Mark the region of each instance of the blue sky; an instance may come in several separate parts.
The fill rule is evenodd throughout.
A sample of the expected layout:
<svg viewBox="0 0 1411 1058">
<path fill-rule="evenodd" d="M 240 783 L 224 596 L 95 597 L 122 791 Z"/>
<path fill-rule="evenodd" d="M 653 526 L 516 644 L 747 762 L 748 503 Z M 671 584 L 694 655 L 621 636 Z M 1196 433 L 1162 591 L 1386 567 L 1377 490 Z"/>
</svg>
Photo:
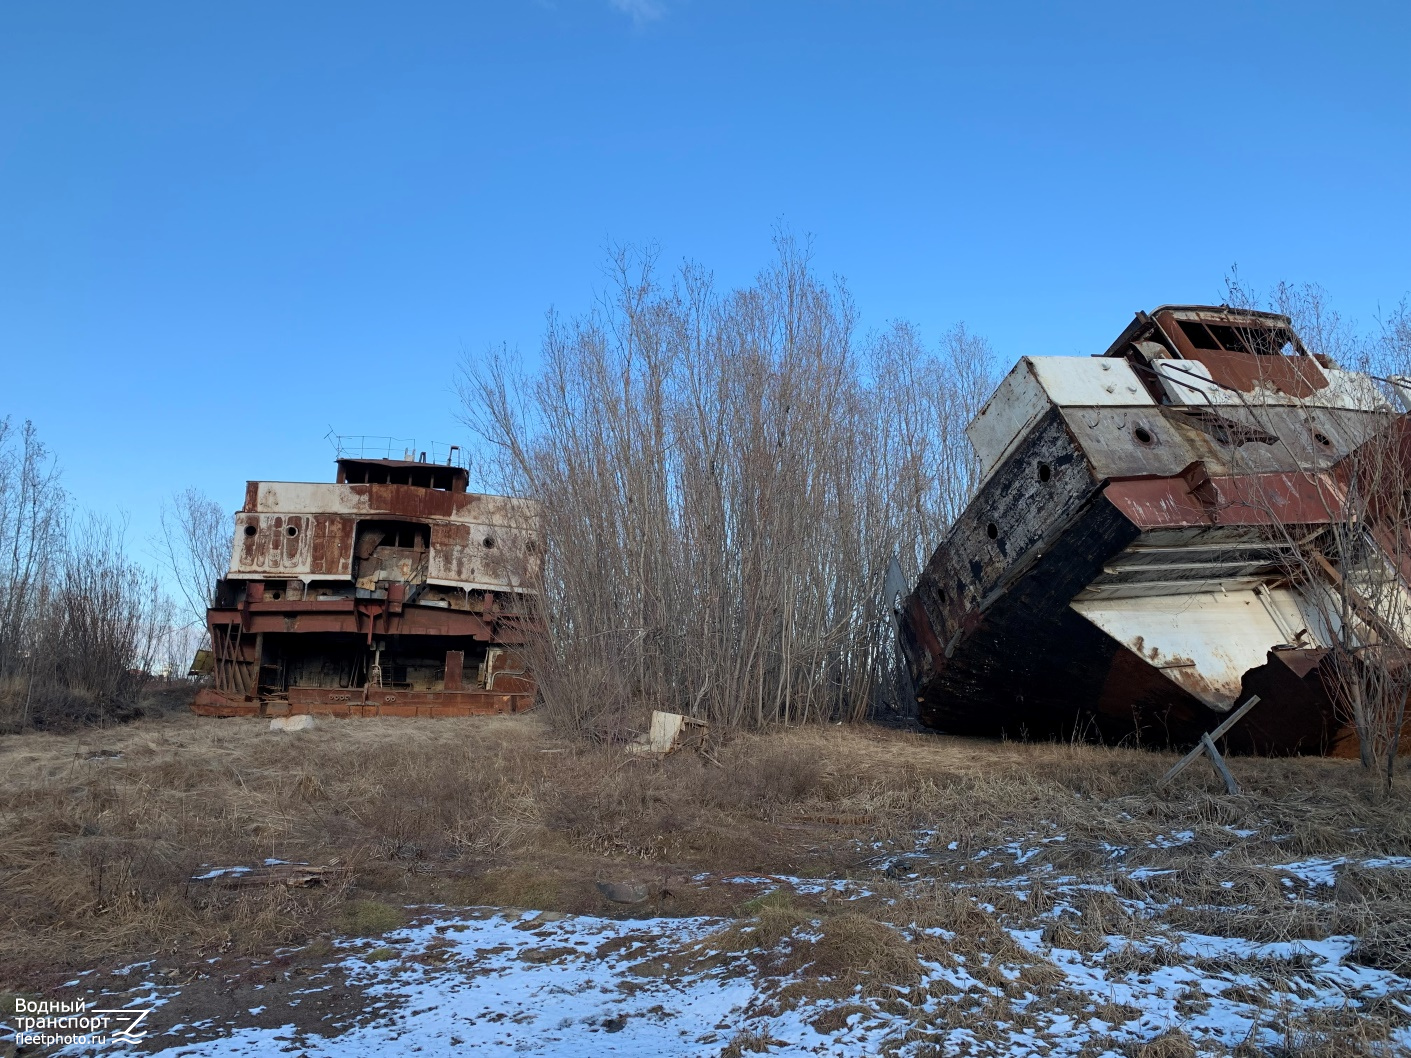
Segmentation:
<svg viewBox="0 0 1411 1058">
<path fill-rule="evenodd" d="M 667 264 L 689 256 L 713 268 L 722 284 L 745 282 L 768 257 L 775 224 L 813 235 L 819 269 L 846 277 L 868 328 L 906 316 L 932 336 L 959 319 L 990 339 L 1004 362 L 1023 354 L 1099 352 L 1137 310 L 1163 302 L 1215 299 L 1231 262 L 1253 283 L 1313 279 L 1363 324 L 1411 290 L 1411 9 L 1403 4 L 712 3 L 705 0 L 573 0 L 479 3 L 0 3 L 0 414 L 33 419 L 64 465 L 68 486 L 87 507 L 128 513 L 136 540 L 153 530 L 160 498 L 193 483 L 234 508 L 247 478 L 326 480 L 332 470 L 326 430 L 457 441 L 451 379 L 456 358 L 504 342 L 532 351 L 550 305 L 572 314 L 590 302 L 609 243 L 657 242 Z"/>
</svg>

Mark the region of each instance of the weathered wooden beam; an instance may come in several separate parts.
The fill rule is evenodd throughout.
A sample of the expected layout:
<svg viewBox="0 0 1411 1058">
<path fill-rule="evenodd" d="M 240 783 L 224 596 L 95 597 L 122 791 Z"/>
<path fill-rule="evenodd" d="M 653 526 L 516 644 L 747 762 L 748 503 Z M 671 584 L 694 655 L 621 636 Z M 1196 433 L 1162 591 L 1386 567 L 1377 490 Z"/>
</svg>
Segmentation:
<svg viewBox="0 0 1411 1058">
<path fill-rule="evenodd" d="M 1227 791 L 1231 796 L 1240 794 L 1240 788 L 1208 733 L 1201 736 L 1202 747 L 1209 758 L 1213 767 L 1223 780 L 1226 786 Z"/>
<path fill-rule="evenodd" d="M 1260 701 L 1260 696 L 1254 695 L 1232 713 L 1215 729 L 1202 737 L 1202 741 L 1164 774 L 1157 784 L 1158 789 L 1172 780 L 1201 755 L 1206 753 L 1205 743 L 1207 739 L 1211 742 L 1223 736 Z M 1227 788 L 1234 780 L 1230 778 L 1227 782 Z M 1223 767 L 1223 760 L 1217 769 Z"/>
</svg>

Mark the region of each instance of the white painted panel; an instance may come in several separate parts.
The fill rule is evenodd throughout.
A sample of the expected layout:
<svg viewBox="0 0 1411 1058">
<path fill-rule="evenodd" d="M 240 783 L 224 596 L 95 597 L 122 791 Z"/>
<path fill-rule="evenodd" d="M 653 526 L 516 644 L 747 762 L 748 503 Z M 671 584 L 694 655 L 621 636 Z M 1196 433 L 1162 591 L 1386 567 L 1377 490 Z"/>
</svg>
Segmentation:
<svg viewBox="0 0 1411 1058">
<path fill-rule="evenodd" d="M 1390 406 L 1371 379 L 1364 374 L 1336 369 L 1322 369 L 1330 384 L 1300 400 L 1269 388 L 1261 388 L 1252 393 L 1245 393 L 1229 389 L 1212 382 L 1209 367 L 1199 361 L 1169 359 L 1155 361 L 1155 367 L 1173 401 L 1180 404 L 1303 406 L 1368 411 L 1389 411 Z"/>
<path fill-rule="evenodd" d="M 367 513 L 368 507 L 365 496 L 360 496 L 348 487 L 331 483 L 285 482 L 262 481 L 257 484 L 257 509 L 264 513 Z"/>
<path fill-rule="evenodd" d="M 1024 357 L 1018 362 L 967 428 L 967 435 L 980 460 L 982 477 L 987 476 L 1028 434 L 1050 406 L 1081 407 L 1106 406 L 1149 407 L 1155 404 L 1130 366 L 1123 359 L 1078 357 Z"/>
<path fill-rule="evenodd" d="M 1200 361 L 1165 359 L 1155 361 L 1154 366 L 1171 400 L 1177 404 L 1203 405 L 1207 404 L 1236 403 L 1235 394 L 1216 385 L 1211 379 L 1209 368 Z"/>
<path fill-rule="evenodd" d="M 1224 710 L 1234 705 L 1240 693 L 1242 674 L 1267 662 L 1268 649 L 1285 641 L 1285 636 L 1253 589 L 1227 592 L 1072 602 L 1073 609 L 1212 707 Z M 1291 599 L 1279 599 L 1279 611 L 1297 612 L 1297 604 Z"/>
<path fill-rule="evenodd" d="M 1029 358 L 1022 358 L 1010 372 L 967 427 L 966 432 L 980 462 L 982 478 L 987 475 L 1029 431 L 1049 408 L 1048 398 L 1032 372 Z"/>
<path fill-rule="evenodd" d="M 1324 373 L 1331 383 L 1327 388 L 1317 391 L 1307 399 L 1306 403 L 1316 406 L 1354 409 L 1368 411 L 1391 411 L 1392 407 L 1369 376 L 1356 372 L 1325 368 Z"/>
<path fill-rule="evenodd" d="M 372 509 L 366 485 L 357 487 L 331 483 L 281 482 L 257 482 L 256 510 L 263 514 L 319 513 L 370 516 L 381 514 L 411 518 L 413 514 Z M 425 520 L 519 527 L 533 526 L 536 516 L 535 503 L 525 499 L 485 494 L 455 494 L 454 509 L 445 515 L 425 516 Z"/>
<path fill-rule="evenodd" d="M 1033 371 L 1052 403 L 1062 407 L 1124 406 L 1155 406 L 1153 400 L 1130 365 L 1124 360 L 1105 357 L 1029 357 Z"/>
</svg>

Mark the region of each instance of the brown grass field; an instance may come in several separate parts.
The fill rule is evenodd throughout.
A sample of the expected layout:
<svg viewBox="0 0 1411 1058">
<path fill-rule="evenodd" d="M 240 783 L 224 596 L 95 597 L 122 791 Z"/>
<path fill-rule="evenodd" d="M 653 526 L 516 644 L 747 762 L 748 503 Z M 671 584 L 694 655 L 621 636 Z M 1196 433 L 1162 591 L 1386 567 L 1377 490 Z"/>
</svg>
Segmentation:
<svg viewBox="0 0 1411 1058">
<path fill-rule="evenodd" d="M 721 916 L 728 924 L 683 959 L 745 959 L 756 973 L 852 1000 L 917 980 L 919 961 L 971 957 L 970 966 L 1014 959 L 1024 987 L 1059 991 L 1051 964 L 1019 954 L 1004 927 L 1042 927 L 1045 943 L 1084 952 L 1111 936 L 1152 936 L 1166 929 L 1266 941 L 1355 935 L 1359 961 L 1411 977 L 1411 892 L 1397 872 L 1347 866 L 1316 900 L 1276 866 L 1310 858 L 1411 856 L 1411 822 L 1400 794 L 1382 798 L 1354 762 L 1315 759 L 1231 759 L 1244 794 L 1231 798 L 1202 761 L 1161 793 L 1153 789 L 1173 755 L 1091 745 L 994 743 L 860 726 L 809 727 L 734 737 L 710 750 L 653 761 L 557 735 L 535 714 L 486 719 L 324 721 L 311 731 L 280 735 L 257 720 L 210 720 L 176 712 L 104 730 L 0 738 L 0 989 L 42 993 L 82 970 L 109 971 L 140 956 L 194 980 L 204 960 L 219 958 L 251 966 L 297 948 L 318 955 L 333 937 L 381 934 L 404 924 L 425 905 L 510 907 L 613 917 Z M 259 865 L 270 859 L 338 868 L 333 885 L 229 887 L 193 879 L 218 867 Z M 1358 1013 L 1362 1047 L 1411 1020 L 1394 1003 L 1375 1016 Z M 597 883 L 641 887 L 639 904 L 608 901 Z M 1187 1042 L 1152 1041 L 1149 1055 L 1186 1054 Z M 725 1051 L 768 1047 L 741 1034 Z M 1345 1028 L 1323 1032 L 1349 1046 Z M 838 900 L 843 883 L 863 895 Z"/>
</svg>

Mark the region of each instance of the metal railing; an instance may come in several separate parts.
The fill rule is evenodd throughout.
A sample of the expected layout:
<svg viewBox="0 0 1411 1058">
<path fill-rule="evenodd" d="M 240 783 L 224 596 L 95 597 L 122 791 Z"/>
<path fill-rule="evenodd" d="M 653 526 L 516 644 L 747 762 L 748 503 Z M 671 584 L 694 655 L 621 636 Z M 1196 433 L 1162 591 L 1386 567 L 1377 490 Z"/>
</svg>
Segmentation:
<svg viewBox="0 0 1411 1058">
<path fill-rule="evenodd" d="M 330 431 L 327 438 L 335 449 L 337 458 L 383 459 L 402 460 L 468 469 L 468 456 L 463 446 L 438 442 L 420 444 L 414 439 L 367 435 L 339 435 Z"/>
</svg>

